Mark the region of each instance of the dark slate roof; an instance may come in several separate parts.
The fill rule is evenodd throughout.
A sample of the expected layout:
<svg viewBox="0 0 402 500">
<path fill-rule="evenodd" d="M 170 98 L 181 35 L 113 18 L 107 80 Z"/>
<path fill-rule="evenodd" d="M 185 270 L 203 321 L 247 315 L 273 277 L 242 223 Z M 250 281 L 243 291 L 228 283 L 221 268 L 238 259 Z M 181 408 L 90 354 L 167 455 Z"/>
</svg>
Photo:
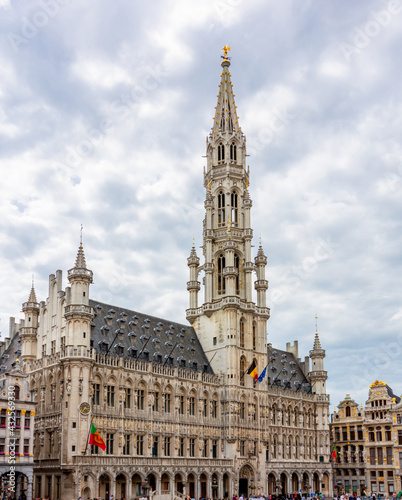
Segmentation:
<svg viewBox="0 0 402 500">
<path fill-rule="evenodd" d="M 266 377 L 268 377 L 268 385 L 271 386 L 285 388 L 291 390 L 305 392 L 311 392 L 311 386 L 308 380 L 304 374 L 297 360 L 292 353 L 271 347 L 268 351 L 269 362 L 268 364 Z"/>
<path fill-rule="evenodd" d="M 172 366 L 179 366 L 191 370 L 214 374 L 193 327 L 170 321 L 123 308 L 102 303 L 90 299 L 89 304 L 94 308 L 94 318 L 91 324 L 91 345 L 99 352 L 107 352 L 111 355 L 129 357 L 164 364 L 166 360 Z"/>
<path fill-rule="evenodd" d="M 18 331 L 13 337 L 9 346 L 0 357 L 0 376 L 6 372 L 8 372 L 16 367 L 16 360 L 21 358 L 21 340 L 19 337 Z"/>
<path fill-rule="evenodd" d="M 387 384 L 387 392 L 390 398 L 395 398 L 396 403 L 399 404 L 397 403 L 401 402 L 401 398 L 393 393 L 393 391 Z"/>
</svg>

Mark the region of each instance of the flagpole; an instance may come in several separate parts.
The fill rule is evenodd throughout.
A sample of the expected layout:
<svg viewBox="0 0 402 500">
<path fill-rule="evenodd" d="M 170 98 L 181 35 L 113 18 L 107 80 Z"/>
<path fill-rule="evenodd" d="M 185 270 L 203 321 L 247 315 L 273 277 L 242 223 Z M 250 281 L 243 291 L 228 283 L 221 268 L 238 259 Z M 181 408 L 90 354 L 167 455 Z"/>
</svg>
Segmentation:
<svg viewBox="0 0 402 500">
<path fill-rule="evenodd" d="M 91 421 L 90 422 L 88 434 L 86 443 L 86 447 L 84 452 L 83 455 L 86 455 L 88 449 L 88 445 L 90 433 L 91 432 L 92 422 L 94 417 L 92 414 L 91 419 Z"/>
</svg>

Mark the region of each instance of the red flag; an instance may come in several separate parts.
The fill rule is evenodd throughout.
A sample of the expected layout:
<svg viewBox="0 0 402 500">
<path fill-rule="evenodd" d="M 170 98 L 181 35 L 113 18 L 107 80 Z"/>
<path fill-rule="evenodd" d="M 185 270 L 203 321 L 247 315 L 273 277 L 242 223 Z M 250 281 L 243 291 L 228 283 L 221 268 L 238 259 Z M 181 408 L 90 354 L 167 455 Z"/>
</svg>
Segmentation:
<svg viewBox="0 0 402 500">
<path fill-rule="evenodd" d="M 92 422 L 91 427 L 89 439 L 89 444 L 94 445 L 100 447 L 104 452 L 106 449 L 106 445 L 93 423 Z"/>
</svg>

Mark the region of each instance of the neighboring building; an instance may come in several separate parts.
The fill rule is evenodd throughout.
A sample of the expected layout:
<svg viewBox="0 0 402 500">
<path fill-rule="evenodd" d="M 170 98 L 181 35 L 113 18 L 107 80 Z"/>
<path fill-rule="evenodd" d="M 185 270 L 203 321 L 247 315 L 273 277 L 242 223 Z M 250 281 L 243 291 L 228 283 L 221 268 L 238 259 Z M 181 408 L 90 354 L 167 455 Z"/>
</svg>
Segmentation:
<svg viewBox="0 0 402 500">
<path fill-rule="evenodd" d="M 33 471 L 34 461 L 33 451 L 35 404 L 32 400 L 29 388 L 29 375 L 23 371 L 19 361 L 21 353 L 21 340 L 11 327 L 10 332 L 10 338 L 6 340 L 7 351 L 2 345 L 0 360 L 0 459 L 1 497 L 15 496 L 17 498 L 32 500 Z"/>
<path fill-rule="evenodd" d="M 370 385 L 369 396 L 364 408 L 359 409 L 358 404 L 347 395 L 343 401 L 338 405 L 338 411 L 332 415 L 331 431 L 332 443 L 337 449 L 337 460 L 334 464 L 334 484 L 339 492 L 352 492 L 360 495 L 371 494 L 386 496 L 401 491 L 402 439 L 402 407 L 401 398 L 395 395 L 390 387 L 384 382 L 376 381 Z"/>
<path fill-rule="evenodd" d="M 69 286 L 63 290 L 61 270 L 50 276 L 48 300 L 38 303 L 32 290 L 29 300 L 22 306 L 25 317 L 19 328 L 24 369 L 30 375 L 30 389 L 37 406 L 35 430 L 35 497 L 58 499 L 108 497 L 133 499 L 151 490 L 160 498 L 185 491 L 192 497 L 230 498 L 235 494 L 283 493 L 321 491 L 327 496 L 332 493 L 329 426 L 329 397 L 326 393 L 325 354 L 316 331 L 313 348 L 303 362 L 299 359 L 297 341 L 283 351 L 266 344 L 268 310 L 266 303 L 266 259 L 261 244 L 253 262 L 251 254 L 253 232 L 250 220 L 249 171 L 246 167 L 246 140 L 239 126 L 229 70 L 230 62 L 225 57 L 213 127 L 207 141 L 207 167 L 204 178 L 206 192 L 203 243 L 204 263 L 201 267 L 194 246 L 188 259 L 190 306 L 186 314 L 191 327 L 90 299 L 90 285 L 94 276 L 87 266 L 81 242 L 74 267 L 68 271 Z M 86 450 L 91 417 L 107 446 L 106 453 L 96 447 Z M 260 375 L 268 360 L 267 375 L 261 383 L 245 373 L 254 360 Z M 205 272 L 204 303 L 198 308 L 199 274 Z M 258 274 L 254 286 L 257 292 L 257 304 L 252 301 L 253 272 Z"/>
</svg>

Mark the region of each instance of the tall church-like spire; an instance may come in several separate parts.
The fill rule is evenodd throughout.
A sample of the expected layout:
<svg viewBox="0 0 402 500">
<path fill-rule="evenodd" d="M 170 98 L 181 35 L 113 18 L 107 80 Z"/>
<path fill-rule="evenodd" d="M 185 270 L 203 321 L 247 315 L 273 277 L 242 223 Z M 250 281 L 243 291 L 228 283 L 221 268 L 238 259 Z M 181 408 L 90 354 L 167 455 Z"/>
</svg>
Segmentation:
<svg viewBox="0 0 402 500">
<path fill-rule="evenodd" d="M 265 268 L 267 260 L 261 249 L 254 263 L 252 257 L 252 241 L 251 214 L 252 202 L 249 192 L 249 170 L 246 164 L 246 139 L 240 127 L 235 102 L 228 53 L 230 48 L 226 46 L 223 50 L 222 71 L 212 129 L 207 139 L 206 152 L 207 165 L 204 171 L 205 203 L 205 217 L 203 223 L 203 248 L 204 264 L 198 267 L 197 258 L 193 252 L 188 260 L 190 275 L 188 286 L 190 297 L 190 307 L 187 311 L 187 318 L 197 331 L 198 336 L 214 370 L 218 372 L 225 372 L 232 383 L 244 385 L 248 381 L 242 375 L 245 366 L 256 358 L 258 366 L 266 363 L 266 322 L 269 317 L 269 310 L 266 306 L 266 291 L 269 283 L 265 280 Z M 198 274 L 204 271 L 204 303 L 198 308 L 197 295 L 199 287 Z M 257 271 L 257 305 L 253 301 L 253 271 Z"/>
<path fill-rule="evenodd" d="M 219 87 L 218 99 L 215 111 L 214 121 L 212 129 L 214 133 L 227 134 L 231 134 L 234 132 L 241 132 L 234 97 L 233 86 L 231 80 L 231 75 L 229 71 L 230 63 L 230 59 L 226 53 L 231 49 L 226 45 L 222 51 L 224 55 L 222 56 L 223 60 L 221 64 L 222 67 L 221 80 Z"/>
</svg>

